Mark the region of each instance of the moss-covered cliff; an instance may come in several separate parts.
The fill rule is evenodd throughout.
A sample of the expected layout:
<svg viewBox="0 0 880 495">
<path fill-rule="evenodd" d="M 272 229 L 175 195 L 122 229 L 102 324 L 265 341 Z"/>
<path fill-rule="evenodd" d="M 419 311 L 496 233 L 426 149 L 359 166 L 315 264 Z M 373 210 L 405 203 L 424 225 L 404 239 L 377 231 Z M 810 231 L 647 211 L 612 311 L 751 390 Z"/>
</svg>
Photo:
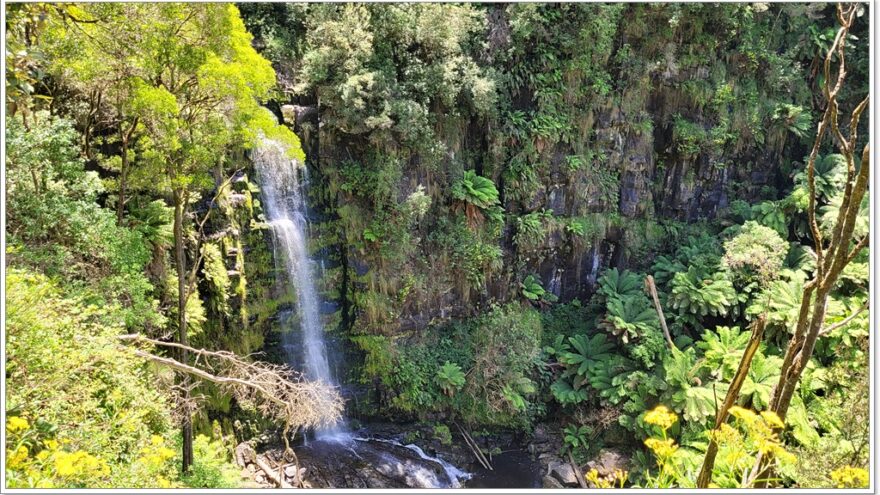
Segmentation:
<svg viewBox="0 0 880 495">
<path fill-rule="evenodd" d="M 241 6 L 258 47 L 275 62 L 285 93 L 277 108 L 302 136 L 312 172 L 312 202 L 323 214 L 317 219 L 315 247 L 329 263 L 324 282 L 325 293 L 339 302 L 341 327 L 365 353 L 364 380 L 386 379 L 376 363 L 392 362 L 400 353 L 434 334 L 423 330 L 457 318 L 470 318 L 515 300 L 529 300 L 527 284 L 563 301 L 584 300 L 594 291 L 597 277 L 607 267 L 647 268 L 656 253 L 673 250 L 699 225 L 722 223 L 732 204 L 760 203 L 768 216 L 787 208 L 781 201 L 795 163 L 803 158 L 817 114 L 813 95 L 825 29 L 833 23 L 828 6 L 759 4 L 580 4 L 454 5 L 425 4 L 384 7 L 367 5 Z M 478 190 L 481 177 L 490 179 L 495 192 Z"/>
</svg>

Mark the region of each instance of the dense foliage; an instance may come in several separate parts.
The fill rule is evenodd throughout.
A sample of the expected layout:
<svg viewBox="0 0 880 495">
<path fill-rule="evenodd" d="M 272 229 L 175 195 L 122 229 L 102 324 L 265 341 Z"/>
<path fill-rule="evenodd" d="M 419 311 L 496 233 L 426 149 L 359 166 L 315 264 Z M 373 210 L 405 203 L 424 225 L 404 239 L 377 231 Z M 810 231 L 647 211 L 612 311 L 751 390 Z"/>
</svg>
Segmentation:
<svg viewBox="0 0 880 495">
<path fill-rule="evenodd" d="M 171 371 L 149 363 L 116 338 L 124 332 L 245 354 L 263 350 L 277 359 L 277 316 L 294 302 L 275 282 L 276 263 L 248 152 L 263 136 L 281 141 L 309 171 L 311 252 L 324 260 L 318 285 L 337 310 L 324 324 L 346 342 L 351 359 L 342 380 L 360 383 L 348 412 L 366 419 L 429 421 L 443 445 L 453 441 L 453 423 L 468 429 L 513 429 L 527 433 L 540 422 L 552 425 L 568 455 L 583 464 L 606 445 L 632 453 L 632 469 L 608 479 L 586 473 L 593 486 L 694 487 L 710 441 L 719 447 L 711 482 L 725 488 L 761 483 L 741 474 L 770 457 L 776 485 L 795 487 L 864 487 L 869 456 L 869 252 L 860 243 L 869 232 L 868 197 L 850 206 L 851 176 L 861 166 L 825 135 L 812 161 L 808 156 L 827 105 L 823 62 L 839 28 L 833 4 L 242 4 L 19 4 L 7 6 L 6 194 L 7 478 L 10 487 L 233 487 L 241 483 L 227 447 L 277 425 L 210 385 L 191 391 L 204 399 L 195 417 L 194 463 L 185 474 L 178 465 L 187 449 L 190 400 Z M 824 324 L 785 414 L 770 405 L 822 261 L 815 242 L 839 240 L 838 221 L 851 210 L 854 252 L 826 293 Z M 846 37 L 846 82 L 835 99 L 846 117 L 868 91 L 868 13 L 859 7 Z M 735 380 L 754 330 L 764 330 L 741 385 Z M 721 402 L 729 390 L 739 390 L 727 421 L 714 425 Z M 867 117 L 845 134 L 860 130 L 854 151 L 867 143 Z"/>
</svg>

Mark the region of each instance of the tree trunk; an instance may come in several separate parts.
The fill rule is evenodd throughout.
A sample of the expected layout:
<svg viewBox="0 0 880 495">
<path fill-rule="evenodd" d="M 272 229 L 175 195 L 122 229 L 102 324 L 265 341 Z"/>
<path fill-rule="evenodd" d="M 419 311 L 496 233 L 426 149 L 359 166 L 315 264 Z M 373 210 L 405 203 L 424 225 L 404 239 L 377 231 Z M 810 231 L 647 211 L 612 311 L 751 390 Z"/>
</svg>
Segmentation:
<svg viewBox="0 0 880 495">
<path fill-rule="evenodd" d="M 120 123 L 119 131 L 122 149 L 121 150 L 121 162 L 119 179 L 117 211 L 117 225 L 122 226 L 124 218 L 124 209 L 126 201 L 127 189 L 127 181 L 129 170 L 129 159 L 128 152 L 133 134 L 138 125 L 139 119 L 135 118 L 128 130 L 124 131 Z"/>
<path fill-rule="evenodd" d="M 753 358 L 761 344 L 767 318 L 762 314 L 756 322 L 750 338 L 721 408 L 717 411 L 714 430 L 719 430 L 726 420 L 730 409 L 735 403 L 746 378 Z M 711 481 L 711 476 L 718 450 L 718 445 L 713 437 L 710 441 L 697 481 L 697 488 L 706 489 Z"/>
<path fill-rule="evenodd" d="M 174 224 L 173 228 L 178 287 L 178 342 L 184 346 L 188 345 L 187 340 L 186 297 L 186 268 L 185 241 L 183 233 L 184 199 L 184 190 L 175 188 L 173 195 L 174 201 Z M 193 441 L 191 415 L 189 408 L 189 378 L 182 377 L 184 417 L 182 423 L 182 438 L 183 442 L 182 455 L 182 472 L 187 473 L 193 462 Z M 188 351 L 182 347 L 179 351 L 179 361 L 186 365 L 188 361 Z"/>
<path fill-rule="evenodd" d="M 858 125 L 861 114 L 868 105 L 869 97 L 865 97 L 852 112 L 849 127 L 849 138 L 845 137 L 838 126 L 839 112 L 837 96 L 845 81 L 845 41 L 858 11 L 858 5 L 838 3 L 837 18 L 840 27 L 834 40 L 825 57 L 823 91 L 827 105 L 818 127 L 817 134 L 807 165 L 809 192 L 808 214 L 817 260 L 815 277 L 804 286 L 801 305 L 795 330 L 786 351 L 779 380 L 772 392 L 769 408 L 784 422 L 802 374 L 809 362 L 823 327 L 830 294 L 844 268 L 869 242 L 868 234 L 863 239 L 854 240 L 854 227 L 868 186 L 870 165 L 869 144 L 864 145 L 860 166 L 856 168 L 855 152 L 858 139 Z M 824 239 L 816 218 L 815 162 L 827 132 L 847 162 L 847 172 L 841 205 L 829 240 Z M 772 453 L 759 455 L 751 476 L 757 488 L 767 487 L 773 476 Z M 832 79 L 831 66 L 835 58 L 838 64 L 837 75 Z M 776 428 L 776 433 L 781 435 L 781 428 Z"/>
</svg>

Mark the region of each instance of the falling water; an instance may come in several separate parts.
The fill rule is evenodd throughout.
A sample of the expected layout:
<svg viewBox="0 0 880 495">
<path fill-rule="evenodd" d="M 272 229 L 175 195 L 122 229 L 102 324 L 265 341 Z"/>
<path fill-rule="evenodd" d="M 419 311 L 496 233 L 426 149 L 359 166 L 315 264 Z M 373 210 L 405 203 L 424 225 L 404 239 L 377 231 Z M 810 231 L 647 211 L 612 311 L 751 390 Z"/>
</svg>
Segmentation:
<svg viewBox="0 0 880 495">
<path fill-rule="evenodd" d="M 304 193 L 307 182 L 306 168 L 287 156 L 285 146 L 275 141 L 264 139 L 253 153 L 253 160 L 260 178 L 263 202 L 275 237 L 275 258 L 283 258 L 289 282 L 295 290 L 297 311 L 301 328 L 304 372 L 307 379 L 320 381 L 333 386 L 337 385 L 330 369 L 319 310 L 319 301 L 313 278 L 313 262 L 308 255 L 308 223 L 306 215 L 307 209 Z M 344 419 L 335 425 L 317 432 L 318 439 L 340 440 L 349 438 Z M 293 345 L 285 345 L 290 363 L 294 362 Z M 285 338 L 289 339 L 290 332 L 285 332 Z"/>
</svg>

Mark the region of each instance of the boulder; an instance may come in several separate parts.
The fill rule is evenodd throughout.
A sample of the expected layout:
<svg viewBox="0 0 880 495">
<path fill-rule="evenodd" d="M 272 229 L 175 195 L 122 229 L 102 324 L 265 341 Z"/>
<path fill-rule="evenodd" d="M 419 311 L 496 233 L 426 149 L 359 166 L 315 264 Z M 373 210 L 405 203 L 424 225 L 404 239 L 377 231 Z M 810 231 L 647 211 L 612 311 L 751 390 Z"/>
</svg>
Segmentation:
<svg viewBox="0 0 880 495">
<path fill-rule="evenodd" d="M 616 470 L 628 471 L 630 458 L 622 451 L 614 449 L 602 449 L 595 458 L 587 463 L 586 470 L 596 469 L 600 477 L 605 477 L 612 476 Z"/>
<path fill-rule="evenodd" d="M 547 475 L 542 478 L 542 488 L 549 489 L 560 489 L 564 487 L 557 479 L 549 475 Z"/>
<path fill-rule="evenodd" d="M 248 443 L 242 441 L 235 449 L 235 460 L 240 467 L 245 467 L 249 464 L 254 464 L 256 457 L 256 453 L 253 447 Z"/>
<path fill-rule="evenodd" d="M 297 470 L 297 466 L 294 464 L 293 464 L 286 466 L 284 469 L 284 474 L 289 478 L 293 478 L 296 476 Z"/>
<path fill-rule="evenodd" d="M 575 471 L 569 463 L 565 462 L 554 462 L 548 465 L 549 474 L 554 477 L 565 486 L 578 486 L 578 480 Z"/>
</svg>

